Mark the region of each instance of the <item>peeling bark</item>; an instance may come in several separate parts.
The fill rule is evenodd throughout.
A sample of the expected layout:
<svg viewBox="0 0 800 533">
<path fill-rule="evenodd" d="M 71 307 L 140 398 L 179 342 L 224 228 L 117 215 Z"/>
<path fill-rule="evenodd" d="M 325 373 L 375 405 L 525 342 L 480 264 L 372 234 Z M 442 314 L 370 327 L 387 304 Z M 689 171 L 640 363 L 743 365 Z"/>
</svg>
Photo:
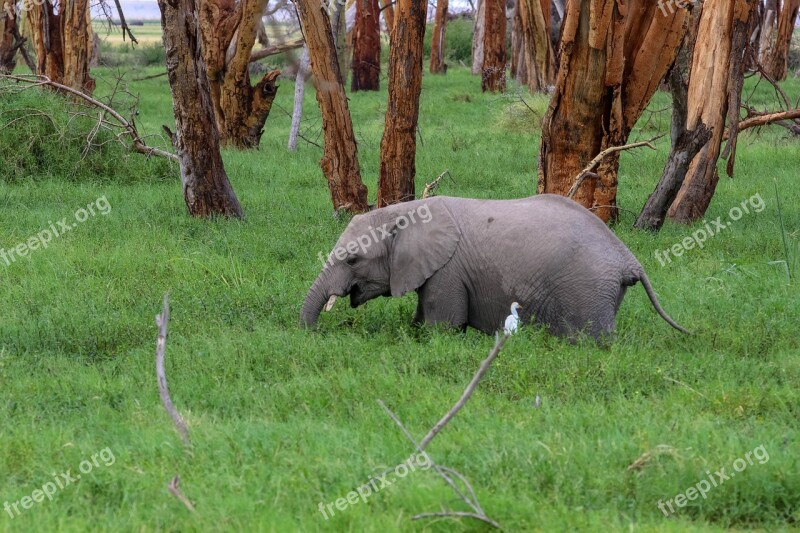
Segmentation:
<svg viewBox="0 0 800 533">
<path fill-rule="evenodd" d="M 268 0 L 243 0 L 236 4 L 231 0 L 199 0 L 199 18 L 203 57 L 207 69 L 215 118 L 222 144 L 243 148 L 253 148 L 258 146 L 277 91 L 276 81 L 281 72 L 277 69 L 267 73 L 256 85 L 252 85 L 249 70 L 250 57 L 258 34 L 259 24 Z"/>
<path fill-rule="evenodd" d="M 399 0 L 397 6 L 397 17 L 390 56 L 389 77 L 389 93 L 384 134 L 381 144 L 381 163 L 377 207 L 382 207 L 396 203 L 415 199 L 415 173 L 416 139 L 422 78 L 423 44 L 426 23 L 427 3 L 416 0 Z"/>
<path fill-rule="evenodd" d="M 549 9 L 545 12 L 542 7 L 542 2 L 538 0 L 518 0 L 523 31 L 524 47 L 528 87 L 533 92 L 542 92 L 552 85 L 555 77 L 554 54 L 551 45 L 549 34 Z"/>
<path fill-rule="evenodd" d="M 324 154 L 320 164 L 328 184 L 334 209 L 338 211 L 344 209 L 357 213 L 368 211 L 367 190 L 362 182 L 354 133 L 336 53 L 330 21 L 326 9 L 321 6 L 319 0 L 296 0 L 295 4 L 297 8 L 308 48 L 312 71 L 317 81 L 316 94 L 322 116 L 322 124 L 324 136 Z"/>
<path fill-rule="evenodd" d="M 192 0 L 157 0 L 160 10 L 168 76 L 172 95 L 176 127 L 173 141 L 179 161 L 184 197 L 189 213 L 196 217 L 209 217 L 217 215 L 229 217 L 241 217 L 243 213 L 224 168 L 220 152 L 219 136 L 212 106 L 209 96 L 211 92 L 203 58 L 200 52 L 201 33 L 196 3 Z"/>
<path fill-rule="evenodd" d="M 765 72 L 776 81 L 784 80 L 787 76 L 788 64 L 788 56 L 792 37 L 800 8 L 800 0 L 778 0 L 767 8 L 767 20 L 762 31 L 764 31 L 763 36 L 767 43 L 761 54 L 760 61 Z M 777 22 L 776 26 L 771 25 L 773 20 Z M 770 7 L 774 7 L 775 11 L 771 11 Z"/>
<path fill-rule="evenodd" d="M 632 129 L 672 64 L 685 32 L 687 13 L 683 8 L 663 16 L 655 2 L 645 0 L 613 1 L 601 4 L 590 0 L 572 0 L 567 3 L 560 46 L 559 65 L 554 91 L 543 124 L 539 164 L 538 192 L 567 195 L 576 177 L 591 160 L 604 149 L 625 144 Z M 606 222 L 617 218 L 616 196 L 619 156 L 617 152 L 608 156 L 597 168 L 598 179 L 584 181 L 573 199 L 591 210 Z"/>
<path fill-rule="evenodd" d="M 433 74 L 447 73 L 447 66 L 445 62 L 445 43 L 446 27 L 448 19 L 448 0 L 437 0 L 436 9 L 435 21 L 431 44 L 430 72 Z"/>
<path fill-rule="evenodd" d="M 93 92 L 96 81 L 89 76 L 89 63 L 91 51 L 92 33 L 88 0 L 77 0 L 58 4 L 58 14 L 54 12 L 54 7 L 50 2 L 34 3 L 28 11 L 32 30 L 33 44 L 36 55 L 37 74 L 42 74 L 54 81 L 89 94 Z"/>
<path fill-rule="evenodd" d="M 506 21 L 505 0 L 483 0 L 485 15 L 485 22 L 483 48 L 482 85 L 482 92 L 504 92 L 506 84 Z"/>
<path fill-rule="evenodd" d="M 712 130 L 711 138 L 692 161 L 681 187 L 668 212 L 668 218 L 685 223 L 690 223 L 703 217 L 709 205 L 719 179 L 717 168 L 727 115 L 735 114 L 734 128 L 738 122 L 739 100 L 743 82 L 743 62 L 745 47 L 741 45 L 749 37 L 750 18 L 756 6 L 757 0 L 738 0 L 734 3 L 726 0 L 708 0 L 703 4 L 694 51 L 689 86 L 687 128 L 693 130 L 702 122 Z"/>
<path fill-rule="evenodd" d="M 353 34 L 353 52 L 351 90 L 355 92 L 360 91 L 379 91 L 380 77 L 380 60 L 381 50 L 378 0 L 356 0 L 356 22 Z"/>
</svg>

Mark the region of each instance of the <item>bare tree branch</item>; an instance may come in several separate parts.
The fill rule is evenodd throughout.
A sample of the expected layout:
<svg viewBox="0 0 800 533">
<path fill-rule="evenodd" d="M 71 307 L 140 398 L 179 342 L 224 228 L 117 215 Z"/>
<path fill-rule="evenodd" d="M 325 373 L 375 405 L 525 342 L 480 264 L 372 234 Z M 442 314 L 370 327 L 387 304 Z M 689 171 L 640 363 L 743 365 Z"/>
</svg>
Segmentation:
<svg viewBox="0 0 800 533">
<path fill-rule="evenodd" d="M 137 152 L 146 155 L 157 155 L 178 162 L 177 156 L 169 152 L 153 147 L 148 146 L 141 137 L 134 124 L 126 119 L 114 109 L 100 101 L 80 91 L 59 83 L 53 81 L 46 76 L 21 76 L 0 74 L 0 79 L 4 78 L 28 84 L 28 88 L 36 86 L 47 85 L 71 94 L 104 111 L 115 119 L 133 141 L 133 149 Z"/>
<path fill-rule="evenodd" d="M 663 134 L 646 141 L 638 142 L 621 146 L 610 147 L 600 152 L 584 169 L 576 178 L 574 183 L 567 195 L 568 198 L 573 198 L 585 179 L 588 177 L 598 177 L 592 172 L 597 165 L 608 155 L 613 153 L 645 146 L 646 146 L 656 151 L 656 147 L 651 143 L 663 136 Z"/>
<path fill-rule="evenodd" d="M 169 317 L 169 295 L 165 293 L 162 313 L 156 316 L 156 323 L 158 327 L 158 331 L 156 355 L 156 372 L 160 397 L 164 407 L 171 417 L 180 435 L 184 445 L 189 446 L 191 445 L 189 438 L 187 425 L 182 417 L 175 407 L 170 397 L 166 378 L 164 361 Z M 177 489 L 177 475 L 173 482 Z"/>
<path fill-rule="evenodd" d="M 183 494 L 179 487 L 180 480 L 178 475 L 175 475 L 168 487 L 169 492 L 179 500 L 189 511 L 194 513 L 195 509 L 193 505 L 189 499 Z"/>
</svg>

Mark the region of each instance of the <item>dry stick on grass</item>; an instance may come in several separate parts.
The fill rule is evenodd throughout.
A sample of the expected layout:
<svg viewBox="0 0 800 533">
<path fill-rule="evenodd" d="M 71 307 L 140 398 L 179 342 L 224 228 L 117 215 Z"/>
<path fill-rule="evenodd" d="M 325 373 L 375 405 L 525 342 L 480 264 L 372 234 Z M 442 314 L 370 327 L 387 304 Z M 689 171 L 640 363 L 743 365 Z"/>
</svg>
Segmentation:
<svg viewBox="0 0 800 533">
<path fill-rule="evenodd" d="M 610 147 L 600 152 L 576 178 L 574 183 L 567 195 L 568 198 L 572 199 L 586 178 L 591 177 L 597 178 L 598 176 L 592 172 L 597 165 L 599 165 L 606 156 L 613 153 L 645 146 L 655 150 L 657 149 L 652 143 L 664 135 L 663 134 L 646 141 L 638 142 L 621 146 Z"/>
<path fill-rule="evenodd" d="M 431 183 L 426 185 L 423 191 L 421 199 L 428 199 L 433 192 L 438 186 L 443 177 L 447 176 L 451 178 L 449 169 L 446 170 L 440 175 Z"/>
<path fill-rule="evenodd" d="M 158 329 L 158 333 L 156 355 L 156 372 L 160 397 L 164 407 L 171 417 L 180 435 L 184 445 L 189 446 L 191 445 L 189 438 L 187 425 L 180 414 L 175 407 L 170 397 L 166 378 L 164 361 L 169 317 L 169 295 L 165 294 L 164 299 L 162 313 L 156 316 L 156 322 Z"/>
<path fill-rule="evenodd" d="M 179 487 L 180 478 L 176 475 L 171 482 L 167 487 L 170 493 L 174 496 L 191 512 L 195 512 L 195 508 L 191 502 L 182 492 Z"/>
<path fill-rule="evenodd" d="M 474 393 L 480 381 L 488 371 L 492 363 L 499 354 L 510 334 L 498 335 L 494 346 L 487 357 L 481 364 L 479 368 L 457 402 L 453 406 L 433 427 L 417 445 L 414 440 L 402 424 L 397 416 L 388 409 L 380 399 L 379 403 L 400 428 L 406 436 L 415 446 L 419 453 L 423 453 L 429 444 L 456 415 L 463 407 Z M 426 513 L 414 516 L 412 520 L 430 517 L 467 517 L 480 520 L 497 528 L 502 529 L 500 525 L 486 515 L 478 503 L 475 493 L 471 486 L 460 473 L 434 464 L 435 469 L 448 483 L 465 503 L 473 509 L 475 513 L 452 512 Z M 472 498 L 466 497 L 448 475 L 448 473 L 458 477 L 465 485 Z"/>
<path fill-rule="evenodd" d="M 104 111 L 116 120 L 127 135 L 131 137 L 134 151 L 146 155 L 155 155 L 167 158 L 172 160 L 178 163 L 178 158 L 175 154 L 156 148 L 147 146 L 133 123 L 130 122 L 114 109 L 100 101 L 80 91 L 59 83 L 53 81 L 46 76 L 37 76 L 33 75 L 27 76 L 5 75 L 0 75 L 0 79 L 4 78 L 20 82 L 29 84 L 29 87 L 46 85 L 71 94 Z"/>
</svg>

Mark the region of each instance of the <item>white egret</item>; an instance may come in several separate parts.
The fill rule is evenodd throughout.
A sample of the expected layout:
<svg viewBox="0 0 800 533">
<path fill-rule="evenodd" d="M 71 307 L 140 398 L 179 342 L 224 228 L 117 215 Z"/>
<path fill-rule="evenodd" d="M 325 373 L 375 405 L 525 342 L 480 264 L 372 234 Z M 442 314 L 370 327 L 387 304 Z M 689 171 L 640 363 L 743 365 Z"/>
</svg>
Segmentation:
<svg viewBox="0 0 800 533">
<path fill-rule="evenodd" d="M 511 314 L 506 318 L 504 328 L 504 332 L 509 335 L 515 333 L 519 327 L 520 319 L 517 311 L 522 308 L 519 303 L 513 302 L 510 308 Z"/>
</svg>

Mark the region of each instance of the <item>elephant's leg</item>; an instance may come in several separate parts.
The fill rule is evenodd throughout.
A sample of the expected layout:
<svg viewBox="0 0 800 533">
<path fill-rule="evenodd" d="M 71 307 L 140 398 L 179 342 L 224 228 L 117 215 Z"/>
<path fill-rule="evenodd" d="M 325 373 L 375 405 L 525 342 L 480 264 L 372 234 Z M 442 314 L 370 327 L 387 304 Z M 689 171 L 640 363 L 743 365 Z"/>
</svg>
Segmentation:
<svg viewBox="0 0 800 533">
<path fill-rule="evenodd" d="M 463 329 L 468 323 L 468 297 L 467 290 L 460 281 L 451 282 L 444 276 L 434 275 L 421 287 L 417 290 L 418 298 L 417 310 L 413 322 L 415 324 L 427 323 L 431 324 L 446 323 Z"/>
</svg>

